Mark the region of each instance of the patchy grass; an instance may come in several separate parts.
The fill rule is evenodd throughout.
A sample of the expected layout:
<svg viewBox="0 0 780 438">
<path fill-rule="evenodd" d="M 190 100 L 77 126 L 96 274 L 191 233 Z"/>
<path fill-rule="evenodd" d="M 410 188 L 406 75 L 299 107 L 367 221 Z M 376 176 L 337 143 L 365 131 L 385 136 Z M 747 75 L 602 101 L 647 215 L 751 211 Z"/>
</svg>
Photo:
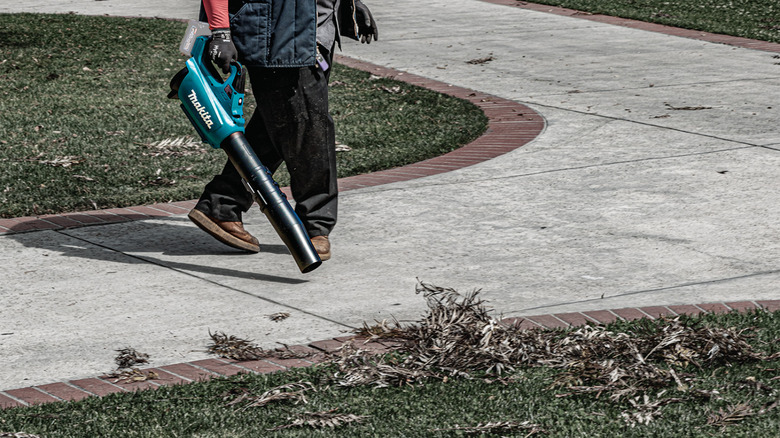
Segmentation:
<svg viewBox="0 0 780 438">
<path fill-rule="evenodd" d="M 175 100 L 166 99 L 170 79 L 184 64 L 185 58 L 177 51 L 186 24 L 164 20 L 32 14 L 0 14 L 0 143 L 0 217 L 14 217 L 198 198 L 204 185 L 220 171 L 226 159 L 223 153 L 202 143 Z M 339 152 L 339 173 L 341 177 L 399 166 L 445 153 L 478 137 L 486 127 L 486 117 L 471 103 L 395 81 L 373 77 L 367 73 L 337 65 L 332 75 L 331 112 L 336 122 L 337 140 L 351 150 Z M 281 185 L 288 185 L 288 176 L 282 168 L 275 177 Z M 255 104 L 249 93 L 245 113 L 250 114 Z"/>
<path fill-rule="evenodd" d="M 735 0 L 731 1 L 711 0 L 536 0 L 535 3 L 564 7 L 596 14 L 601 14 L 708 32 L 742 37 L 771 42 L 780 42 L 780 5 L 774 0 Z"/>
<path fill-rule="evenodd" d="M 359 332 L 375 339 L 393 338 L 398 348 L 385 355 L 372 355 L 360 349 L 360 344 L 347 344 L 329 362 L 310 368 L 265 375 L 242 375 L 193 384 L 84 400 L 0 411 L 0 431 L 23 432 L 49 437 L 111 436 L 116 437 L 189 437 L 304 436 L 362 437 L 526 436 L 579 437 L 701 437 L 720 436 L 775 437 L 780 431 L 780 364 L 777 341 L 780 336 L 780 314 L 761 311 L 619 323 L 562 330 L 525 330 L 497 323 L 476 292 L 463 296 L 452 290 L 421 284 L 417 288 L 428 300 L 429 314 L 414 324 L 384 323 L 365 327 Z M 252 343 L 228 336 L 212 337 L 215 345 L 250 347 Z M 265 357 L 286 353 L 269 351 Z"/>
</svg>

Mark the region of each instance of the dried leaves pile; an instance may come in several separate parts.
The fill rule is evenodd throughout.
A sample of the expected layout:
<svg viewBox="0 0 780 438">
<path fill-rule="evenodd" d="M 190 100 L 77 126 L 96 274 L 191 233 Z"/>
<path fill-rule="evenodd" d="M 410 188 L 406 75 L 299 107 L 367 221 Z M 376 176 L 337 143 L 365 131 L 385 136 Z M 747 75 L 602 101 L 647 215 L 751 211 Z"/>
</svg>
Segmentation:
<svg viewBox="0 0 780 438">
<path fill-rule="evenodd" d="M 661 416 L 663 407 L 676 403 L 707 399 L 720 399 L 719 391 L 705 388 L 691 371 L 728 365 L 778 359 L 780 353 L 767 355 L 755 350 L 748 342 L 750 331 L 709 327 L 688 318 L 669 318 L 651 322 L 637 322 L 624 332 L 612 331 L 603 326 L 584 326 L 574 330 L 521 328 L 520 324 L 506 324 L 493 317 L 477 291 L 462 295 L 451 289 L 419 283 L 416 290 L 427 300 L 428 312 L 420 321 L 408 325 L 384 321 L 372 326 L 365 325 L 357 334 L 369 341 L 378 341 L 391 346 L 390 354 L 378 354 L 351 342 L 345 343 L 332 361 L 338 370 L 326 379 L 328 385 L 347 387 L 362 386 L 388 387 L 421 384 L 428 380 L 447 380 L 453 377 L 487 376 L 486 382 L 511 382 L 521 367 L 549 367 L 558 371 L 549 384 L 556 398 L 592 394 L 620 406 L 622 419 L 629 427 L 649 423 Z M 306 393 L 317 389 L 309 382 L 299 382 L 271 389 L 257 396 L 241 391 L 231 394 L 230 406 L 259 407 L 278 401 L 307 402 Z M 252 360 L 285 354 L 281 350 L 265 351 L 247 341 L 220 333 L 215 333 L 209 351 L 220 356 L 237 360 Z M 749 417 L 766 413 L 780 405 L 779 400 L 759 406 L 738 404 L 710 415 L 707 426 L 726 427 Z M 324 411 L 299 415 L 288 424 L 273 430 L 295 427 L 335 427 L 364 420 L 361 416 Z M 540 426 L 526 421 L 495 421 L 472 426 L 457 426 L 445 430 L 467 433 L 498 433 L 516 431 L 531 435 L 545 432 Z M 751 381 L 755 390 L 775 390 L 757 381 Z"/>
<path fill-rule="evenodd" d="M 212 333 L 208 332 L 213 342 L 207 348 L 208 352 L 224 358 L 241 361 L 254 360 L 258 360 L 266 357 L 265 351 L 261 348 L 257 346 L 251 341 L 239 338 L 232 335 L 227 335 L 221 332 Z"/>
<path fill-rule="evenodd" d="M 207 352 L 223 358 L 240 361 L 248 361 L 272 358 L 283 359 L 300 359 L 310 357 L 313 353 L 305 351 L 294 351 L 285 345 L 281 348 L 273 349 L 263 349 L 256 345 L 253 341 L 244 339 L 231 335 L 227 335 L 222 332 L 217 332 L 213 333 L 209 332 L 212 342 L 207 348 Z M 272 315 L 271 319 L 278 322 Z"/>
<path fill-rule="evenodd" d="M 126 348 L 115 351 L 119 354 L 115 358 L 115 362 L 119 368 L 131 368 L 136 365 L 144 364 L 148 364 L 149 354 L 141 353 L 132 348 Z"/>
<path fill-rule="evenodd" d="M 115 351 L 119 354 L 115 358 L 115 362 L 119 368 L 113 372 L 106 376 L 113 379 L 113 383 L 131 383 L 157 379 L 159 377 L 156 372 L 149 370 L 141 370 L 135 366 L 148 363 L 149 355 L 128 347 Z"/>
<path fill-rule="evenodd" d="M 647 424 L 660 414 L 660 408 L 671 403 L 717 396 L 717 392 L 697 388 L 692 374 L 683 372 L 690 367 L 699 368 L 776 359 L 780 354 L 766 355 L 756 351 L 747 341 L 749 335 L 746 330 L 715 328 L 693 324 L 678 317 L 649 324 L 637 324 L 632 332 L 612 332 L 601 326 L 585 326 L 573 331 L 545 329 L 526 330 L 517 325 L 506 325 L 493 318 L 476 291 L 464 296 L 453 290 L 420 283 L 416 290 L 426 298 L 429 311 L 419 323 L 403 326 L 396 322 L 365 326 L 357 333 L 371 340 L 392 339 L 401 341 L 396 355 L 374 356 L 349 344 L 342 347 L 337 384 L 344 386 L 369 385 L 380 387 L 419 383 L 430 378 L 445 379 L 449 376 L 470 376 L 476 373 L 485 373 L 499 376 L 523 366 L 547 366 L 560 370 L 550 388 L 564 391 L 558 397 L 592 393 L 627 407 L 622 416 L 628 425 Z M 679 397 L 668 396 L 672 389 L 677 389 Z"/>
</svg>

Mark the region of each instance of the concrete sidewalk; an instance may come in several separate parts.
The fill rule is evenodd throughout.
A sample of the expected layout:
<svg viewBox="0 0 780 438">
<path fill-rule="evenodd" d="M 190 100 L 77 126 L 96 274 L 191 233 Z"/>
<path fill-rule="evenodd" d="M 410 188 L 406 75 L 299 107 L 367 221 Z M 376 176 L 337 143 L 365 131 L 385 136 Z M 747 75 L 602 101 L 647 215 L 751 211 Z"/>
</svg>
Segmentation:
<svg viewBox="0 0 780 438">
<path fill-rule="evenodd" d="M 390 318 L 413 321 L 426 311 L 423 298 L 413 293 L 418 280 L 467 292 L 478 288 L 495 309 L 507 317 L 609 309 L 719 302 L 752 302 L 778 299 L 780 246 L 778 242 L 780 139 L 780 66 L 774 52 L 747 49 L 475 0 L 434 0 L 425 4 L 401 0 L 368 3 L 380 26 L 380 40 L 370 45 L 345 44 L 344 55 L 531 108 L 547 124 L 533 142 L 486 162 L 427 177 L 346 191 L 342 194 L 340 222 L 333 235 L 334 258 L 309 275 L 301 275 L 257 208 L 247 216 L 247 227 L 265 244 L 259 255 L 241 255 L 203 235 L 182 213 L 126 223 L 1 235 L 0 240 L 0 294 L 4 303 L 0 316 L 0 390 L 97 375 L 113 369 L 114 350 L 130 346 L 150 355 L 154 366 L 204 359 L 209 329 L 256 340 L 263 347 L 310 342 L 342 334 L 363 323 Z M 33 11 L 193 18 L 197 4 L 192 1 L 53 1 L 44 6 L 23 0 L 0 8 L 0 12 Z M 283 322 L 272 322 L 267 315 L 282 311 L 292 314 Z"/>
</svg>

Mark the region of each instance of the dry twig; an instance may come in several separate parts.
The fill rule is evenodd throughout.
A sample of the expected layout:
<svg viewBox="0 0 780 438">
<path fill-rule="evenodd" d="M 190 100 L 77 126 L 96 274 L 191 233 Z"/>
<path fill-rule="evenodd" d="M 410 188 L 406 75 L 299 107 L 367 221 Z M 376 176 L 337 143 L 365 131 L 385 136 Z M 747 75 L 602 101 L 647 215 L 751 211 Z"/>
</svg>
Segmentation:
<svg viewBox="0 0 780 438">
<path fill-rule="evenodd" d="M 534 424 L 527 421 L 521 422 L 506 421 L 502 422 L 495 422 L 481 423 L 475 426 L 457 426 L 450 428 L 431 429 L 432 432 L 443 431 L 461 431 L 467 434 L 493 434 L 520 431 L 528 431 L 526 437 L 545 432 L 538 424 Z"/>
<path fill-rule="evenodd" d="M 23 432 L 0 432 L 0 438 L 42 438 L 38 435 L 30 434 Z"/>
<path fill-rule="evenodd" d="M 255 407 L 261 407 L 273 402 L 287 401 L 291 401 L 296 404 L 300 402 L 306 404 L 308 401 L 305 396 L 305 392 L 311 390 L 315 390 L 314 385 L 309 382 L 296 382 L 279 386 L 271 389 L 258 396 L 254 396 L 244 389 L 238 397 L 227 403 L 227 406 L 233 406 L 244 403 L 243 410 Z"/>
<path fill-rule="evenodd" d="M 327 411 L 315 412 L 314 413 L 308 412 L 301 414 L 290 423 L 270 429 L 268 431 L 276 431 L 296 427 L 300 427 L 325 428 L 323 427 L 334 428 L 352 423 L 359 423 L 369 417 L 352 414 L 337 414 L 335 409 Z"/>
</svg>

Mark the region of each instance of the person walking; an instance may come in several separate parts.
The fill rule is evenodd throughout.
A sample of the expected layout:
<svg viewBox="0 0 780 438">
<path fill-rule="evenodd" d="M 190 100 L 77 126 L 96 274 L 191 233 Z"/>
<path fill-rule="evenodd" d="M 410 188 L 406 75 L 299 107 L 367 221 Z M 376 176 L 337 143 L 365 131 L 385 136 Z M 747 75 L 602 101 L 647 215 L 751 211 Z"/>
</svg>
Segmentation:
<svg viewBox="0 0 780 438">
<path fill-rule="evenodd" d="M 205 49 L 213 62 L 227 74 L 231 62 L 238 60 L 247 68 L 257 106 L 245 129 L 245 136 L 260 160 L 273 173 L 284 161 L 290 174 L 290 186 L 296 213 L 303 223 L 315 249 L 322 260 L 331 259 L 331 246 L 329 235 L 337 221 L 337 180 L 334 123 L 328 108 L 328 86 L 334 50 L 343 36 L 366 43 L 378 40 L 377 25 L 368 8 L 359 0 L 203 0 L 201 7 L 201 21 L 208 21 L 212 35 Z M 259 253 L 259 241 L 243 228 L 242 214 L 252 206 L 253 199 L 229 159 L 222 171 L 207 184 L 195 207 L 187 216 L 199 227 L 223 243 L 251 253 Z"/>
</svg>

